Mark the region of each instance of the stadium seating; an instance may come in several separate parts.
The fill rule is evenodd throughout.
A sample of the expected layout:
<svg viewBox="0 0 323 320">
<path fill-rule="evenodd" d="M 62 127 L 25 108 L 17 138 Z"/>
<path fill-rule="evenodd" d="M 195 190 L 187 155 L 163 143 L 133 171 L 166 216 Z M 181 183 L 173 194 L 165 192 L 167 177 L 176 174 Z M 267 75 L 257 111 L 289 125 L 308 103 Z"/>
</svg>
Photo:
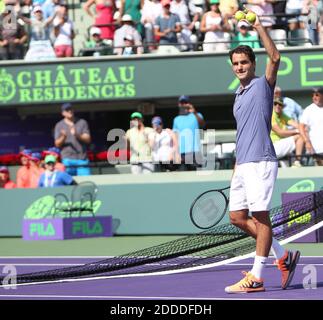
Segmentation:
<svg viewBox="0 0 323 320">
<path fill-rule="evenodd" d="M 273 29 L 269 31 L 269 33 L 271 37 L 274 41 L 278 49 L 283 48 L 287 46 L 287 34 L 285 30 L 283 29 Z"/>
<path fill-rule="evenodd" d="M 297 29 L 289 32 L 288 41 L 288 45 L 291 46 L 302 46 L 311 47 L 312 45 L 312 43 L 309 35 L 309 31 L 306 29 Z"/>
</svg>

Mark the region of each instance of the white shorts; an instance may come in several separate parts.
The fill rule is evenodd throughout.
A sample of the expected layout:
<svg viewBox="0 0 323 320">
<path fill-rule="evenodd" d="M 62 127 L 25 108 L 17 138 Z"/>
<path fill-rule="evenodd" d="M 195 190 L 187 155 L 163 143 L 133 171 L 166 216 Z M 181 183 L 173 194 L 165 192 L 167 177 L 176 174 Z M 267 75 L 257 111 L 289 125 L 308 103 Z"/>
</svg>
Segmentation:
<svg viewBox="0 0 323 320">
<path fill-rule="evenodd" d="M 270 209 L 270 204 L 278 169 L 278 162 L 270 161 L 262 161 L 260 162 L 253 162 L 237 165 L 231 182 L 230 195 L 230 211 L 235 211 L 247 209 L 252 212 L 267 211 Z"/>
<path fill-rule="evenodd" d="M 296 148 L 295 141 L 294 137 L 292 136 L 290 137 L 284 138 L 277 141 L 273 143 L 274 148 L 276 153 L 277 158 L 281 158 L 287 155 L 292 153 L 295 149 Z"/>
</svg>

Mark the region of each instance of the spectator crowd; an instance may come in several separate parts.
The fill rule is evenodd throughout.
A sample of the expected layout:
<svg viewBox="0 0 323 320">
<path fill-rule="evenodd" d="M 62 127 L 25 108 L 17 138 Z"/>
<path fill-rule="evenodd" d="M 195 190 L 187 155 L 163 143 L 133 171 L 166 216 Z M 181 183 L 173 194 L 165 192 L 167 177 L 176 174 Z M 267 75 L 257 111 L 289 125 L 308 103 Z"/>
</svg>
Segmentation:
<svg viewBox="0 0 323 320">
<path fill-rule="evenodd" d="M 323 0 L 183 0 L 87 0 L 83 5 L 83 10 L 91 19 L 93 23 L 83 27 L 89 30 L 87 39 L 84 43 L 84 48 L 78 53 L 74 52 L 73 42 L 76 34 L 71 12 L 74 8 L 64 0 L 5 0 L 6 8 L 2 8 L 0 30 L 0 56 L 1 60 L 18 59 L 38 60 L 44 58 L 52 58 L 71 57 L 77 55 L 127 55 L 158 52 L 163 52 L 163 47 L 171 46 L 178 51 L 187 51 L 202 50 L 206 52 L 216 52 L 229 49 L 240 44 L 247 44 L 254 48 L 258 48 L 262 46 L 257 36 L 248 23 L 242 21 L 238 24 L 234 17 L 235 12 L 244 6 L 258 14 L 263 24 L 269 32 L 277 29 L 286 33 L 286 37 L 291 32 L 301 30 L 298 36 L 308 38 L 309 45 L 317 45 L 323 42 L 322 36 Z M 277 34 L 272 33 L 274 39 Z M 14 19 L 9 18 L 14 15 Z"/>
<path fill-rule="evenodd" d="M 201 132 L 206 129 L 206 120 L 193 104 L 189 96 L 183 95 L 178 98 L 177 105 L 178 115 L 173 118 L 172 128 L 165 127 L 163 119 L 159 115 L 154 115 L 146 126 L 143 114 L 137 111 L 130 114 L 130 127 L 126 132 L 122 130 L 124 143 L 122 150 L 118 149 L 113 155 L 114 159 L 126 159 L 126 163 L 130 163 L 132 174 L 143 174 L 155 172 L 176 171 L 191 171 L 200 168 L 210 168 L 206 162 L 207 156 L 201 142 Z M 41 153 L 28 149 L 21 151 L 19 155 L 20 168 L 18 169 L 15 182 L 11 181 L 9 170 L 0 159 L 0 188 L 24 188 L 51 187 L 75 184 L 73 176 L 87 176 L 91 174 L 88 147 L 91 142 L 91 134 L 87 121 L 76 116 L 71 103 L 64 103 L 61 107 L 61 113 L 62 119 L 55 124 L 53 140 L 54 145 Z M 312 103 L 305 108 L 301 106 L 294 100 L 286 96 L 280 87 L 276 86 L 274 92 L 271 137 L 277 157 L 280 161 L 281 166 L 285 166 L 282 161 L 291 160 L 292 167 L 296 168 L 309 165 L 323 165 L 323 87 L 317 87 L 312 89 Z M 102 152 L 101 159 L 108 162 L 112 159 L 107 152 Z M 234 164 L 234 154 L 232 154 L 232 164 Z M 309 163 L 310 158 L 314 163 Z"/>
<path fill-rule="evenodd" d="M 186 0 L 87 0 L 82 9 L 91 17 L 93 24 L 85 27 L 89 27 L 89 38 L 86 45 L 87 52 L 96 55 L 114 54 L 126 56 L 157 51 L 164 46 L 174 46 L 180 51 L 191 51 L 200 49 L 206 52 L 214 52 L 228 50 L 242 44 L 257 48 L 261 47 L 258 37 L 246 21 L 235 22 L 234 15 L 236 11 L 244 6 L 257 13 L 268 31 L 283 30 L 290 32 L 302 30 L 307 32 L 312 46 L 323 41 L 319 36 L 322 30 L 320 15 L 322 13 L 323 1 L 315 0 L 210 0 L 204 1 Z M 130 127 L 124 135 L 124 141 L 127 147 L 123 152 L 131 163 L 131 172 L 135 174 L 181 170 L 195 170 L 203 165 L 203 154 L 200 131 L 205 129 L 205 119 L 192 103 L 190 97 L 183 95 L 178 98 L 178 114 L 173 120 L 172 128 L 165 127 L 163 118 L 156 114 L 148 124 L 141 112 L 133 112 L 130 116 Z M 5 0 L 6 7 L 2 8 L 0 20 L 0 59 L 5 60 L 24 58 L 34 60 L 45 56 L 54 58 L 69 57 L 75 55 L 73 44 L 75 36 L 74 24 L 69 13 L 69 5 L 63 0 Z M 53 147 L 40 153 L 25 148 L 19 155 L 21 166 L 17 173 L 16 183 L 10 180 L 9 169 L 5 166 L 0 166 L 0 188 L 22 188 L 49 187 L 74 184 L 73 175 L 91 175 L 89 164 L 88 147 L 91 142 L 91 134 L 87 121 L 76 117 L 71 103 L 64 103 L 61 108 L 62 119 L 54 127 Z M 278 159 L 294 156 L 292 166 L 297 167 L 304 165 L 304 154 L 313 155 L 314 163 L 322 166 L 323 142 L 323 88 L 313 88 L 312 104 L 304 109 L 294 100 L 284 95 L 281 88 L 275 87 L 271 136 Z"/>
</svg>

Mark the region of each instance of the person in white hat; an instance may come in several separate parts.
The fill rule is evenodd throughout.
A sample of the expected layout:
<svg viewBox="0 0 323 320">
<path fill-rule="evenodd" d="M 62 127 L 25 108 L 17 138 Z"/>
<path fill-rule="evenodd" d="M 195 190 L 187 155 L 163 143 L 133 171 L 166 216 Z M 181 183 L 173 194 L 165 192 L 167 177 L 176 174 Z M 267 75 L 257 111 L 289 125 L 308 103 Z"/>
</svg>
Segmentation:
<svg viewBox="0 0 323 320">
<path fill-rule="evenodd" d="M 134 38 L 131 34 L 127 34 L 124 38 L 124 47 L 122 53 L 123 56 L 127 56 L 135 54 L 139 53 L 138 52 L 138 47 L 136 47 L 134 42 Z"/>
<path fill-rule="evenodd" d="M 46 19 L 44 17 L 43 10 L 41 6 L 37 5 L 33 7 L 32 11 L 32 15 L 31 19 L 27 19 L 29 18 L 23 16 L 21 17 L 24 21 L 26 23 L 30 25 L 31 26 L 30 39 L 31 42 L 35 41 L 39 41 L 50 40 L 50 28 L 53 21 L 56 16 L 56 12 L 55 11 L 53 15 Z"/>
<path fill-rule="evenodd" d="M 124 48 L 126 45 L 124 40 L 126 36 L 132 36 L 134 44 L 137 48 L 137 53 L 139 54 L 143 54 L 142 40 L 141 36 L 134 26 L 134 23 L 132 17 L 128 14 L 124 14 L 121 19 L 122 25 L 120 28 L 116 30 L 114 37 L 114 53 L 118 55 L 122 55 L 124 50 Z"/>
<path fill-rule="evenodd" d="M 97 27 L 96 28 L 95 26 L 91 28 L 90 31 L 90 35 L 93 36 L 98 36 L 99 39 L 101 35 L 101 29 Z"/>
<path fill-rule="evenodd" d="M 133 23 L 134 23 L 136 30 L 140 33 L 138 34 L 143 35 L 144 31 L 143 26 L 141 23 L 142 10 L 144 5 L 145 0 L 120 0 L 120 9 L 119 9 L 121 17 L 124 17 L 124 15 L 131 15 Z"/>
<path fill-rule="evenodd" d="M 233 39 L 231 45 L 231 49 L 233 49 L 238 46 L 241 45 L 247 45 L 254 49 L 259 48 L 260 48 L 259 38 L 258 38 L 257 34 L 253 33 L 250 32 L 250 25 L 247 21 L 241 20 L 237 25 L 238 31 L 234 38 Z"/>
<path fill-rule="evenodd" d="M 100 56 L 110 54 L 112 54 L 112 47 L 108 45 L 105 41 L 110 41 L 102 39 L 102 33 L 101 28 L 99 28 L 95 26 L 93 26 L 90 30 L 89 32 L 90 36 L 90 41 L 87 42 L 85 46 L 86 49 L 94 49 L 92 50 L 86 50 L 86 54 L 83 54 L 88 56 L 91 55 L 96 56 Z"/>
</svg>

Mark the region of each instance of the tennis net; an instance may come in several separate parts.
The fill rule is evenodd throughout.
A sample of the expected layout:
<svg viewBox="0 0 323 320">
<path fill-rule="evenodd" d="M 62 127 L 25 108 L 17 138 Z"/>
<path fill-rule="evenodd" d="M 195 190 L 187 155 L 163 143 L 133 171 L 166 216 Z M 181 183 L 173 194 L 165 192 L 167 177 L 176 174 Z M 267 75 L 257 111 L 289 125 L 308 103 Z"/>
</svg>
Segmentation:
<svg viewBox="0 0 323 320">
<path fill-rule="evenodd" d="M 17 283 L 27 283 L 48 282 L 67 279 L 76 279 L 103 276 L 109 277 L 142 273 L 153 273 L 175 270 L 196 269 L 210 265 L 225 263 L 230 259 L 252 253 L 255 249 L 255 240 L 231 224 L 223 224 L 203 232 L 183 237 L 179 239 L 119 256 L 77 266 L 17 275 Z M 305 197 L 274 208 L 270 212 L 274 237 L 279 240 L 287 240 L 317 225 L 323 221 L 323 191 L 318 191 Z"/>
</svg>

